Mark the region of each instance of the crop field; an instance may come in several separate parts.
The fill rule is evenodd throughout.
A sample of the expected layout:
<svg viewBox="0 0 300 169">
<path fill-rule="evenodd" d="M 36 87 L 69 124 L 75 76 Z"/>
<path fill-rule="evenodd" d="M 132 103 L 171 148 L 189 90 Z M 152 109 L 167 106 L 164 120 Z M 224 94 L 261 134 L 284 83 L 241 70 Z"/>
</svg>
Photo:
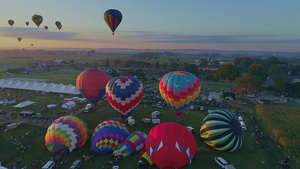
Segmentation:
<svg viewBox="0 0 300 169">
<path fill-rule="evenodd" d="M 293 107 L 275 106 L 271 106 L 257 105 L 257 111 L 258 115 L 262 118 L 263 122 L 267 127 L 274 135 L 276 139 L 279 143 L 283 145 L 287 152 L 296 162 L 298 167 L 300 167 L 300 129 L 299 131 L 300 126 L 299 122 L 300 116 L 299 112 L 300 108 Z"/>
</svg>

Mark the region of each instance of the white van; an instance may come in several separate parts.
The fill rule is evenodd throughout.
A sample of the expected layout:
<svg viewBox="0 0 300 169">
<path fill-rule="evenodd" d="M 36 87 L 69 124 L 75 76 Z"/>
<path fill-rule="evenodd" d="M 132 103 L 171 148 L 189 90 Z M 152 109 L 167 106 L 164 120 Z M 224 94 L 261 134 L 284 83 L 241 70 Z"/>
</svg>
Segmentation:
<svg viewBox="0 0 300 169">
<path fill-rule="evenodd" d="M 239 122 L 243 121 L 243 120 L 242 116 L 238 116 L 238 120 Z"/>
<path fill-rule="evenodd" d="M 246 131 L 247 130 L 246 125 L 244 122 L 245 121 L 240 121 L 240 124 L 243 130 Z"/>
<path fill-rule="evenodd" d="M 49 161 L 41 168 L 44 169 L 50 169 L 54 168 L 55 164 L 55 162 L 53 161 Z"/>
<path fill-rule="evenodd" d="M 217 164 L 223 168 L 226 168 L 224 167 L 228 164 L 227 161 L 226 161 L 221 157 L 215 157 L 214 159 Z"/>
</svg>

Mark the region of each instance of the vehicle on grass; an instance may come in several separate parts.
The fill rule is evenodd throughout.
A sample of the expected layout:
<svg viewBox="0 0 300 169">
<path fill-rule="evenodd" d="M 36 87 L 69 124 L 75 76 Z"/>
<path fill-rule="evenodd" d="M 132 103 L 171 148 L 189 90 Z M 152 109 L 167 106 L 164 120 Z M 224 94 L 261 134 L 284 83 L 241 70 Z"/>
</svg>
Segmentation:
<svg viewBox="0 0 300 169">
<path fill-rule="evenodd" d="M 152 123 L 155 124 L 159 124 L 160 123 L 160 119 L 152 119 Z"/>
<path fill-rule="evenodd" d="M 85 114 L 87 112 L 89 112 L 90 108 L 91 110 L 93 106 L 91 105 L 93 104 L 87 104 L 84 110 Z"/>
<path fill-rule="evenodd" d="M 13 129 L 17 128 L 17 123 L 13 123 L 6 125 L 6 129 L 4 131 L 6 132 Z"/>
<path fill-rule="evenodd" d="M 214 161 L 220 166 L 223 168 L 226 168 L 224 167 L 228 164 L 227 161 L 226 161 L 221 157 L 214 157 Z"/>
<path fill-rule="evenodd" d="M 194 110 L 194 106 L 192 104 L 189 108 L 190 110 Z"/>
<path fill-rule="evenodd" d="M 53 161 L 49 161 L 41 168 L 44 169 L 50 169 L 54 168 L 55 164 L 55 162 Z"/>
<path fill-rule="evenodd" d="M 247 130 L 246 125 L 244 122 L 245 121 L 240 121 L 240 124 L 243 130 L 246 131 Z"/>
<path fill-rule="evenodd" d="M 148 118 L 144 118 L 141 120 L 145 123 L 150 124 L 152 123 L 152 120 Z"/>
<path fill-rule="evenodd" d="M 202 105 L 200 108 L 201 111 L 204 111 L 204 107 Z"/>
<path fill-rule="evenodd" d="M 161 113 L 159 111 L 155 111 L 151 113 L 151 117 L 153 118 L 157 118 L 157 116 Z"/>
<path fill-rule="evenodd" d="M 156 104 L 156 107 L 158 108 L 162 108 L 164 107 L 160 104 Z"/>
<path fill-rule="evenodd" d="M 225 169 L 236 169 L 233 165 L 229 164 L 225 166 Z"/>
<path fill-rule="evenodd" d="M 28 124 L 27 122 L 23 121 L 22 121 L 18 123 L 17 124 L 18 127 Z"/>
<path fill-rule="evenodd" d="M 75 161 L 74 161 L 72 165 L 69 169 L 77 169 L 81 167 L 82 163 L 82 161 L 81 160 L 77 160 Z"/>
<path fill-rule="evenodd" d="M 239 122 L 243 121 L 243 120 L 242 116 L 238 116 L 238 120 Z"/>
</svg>

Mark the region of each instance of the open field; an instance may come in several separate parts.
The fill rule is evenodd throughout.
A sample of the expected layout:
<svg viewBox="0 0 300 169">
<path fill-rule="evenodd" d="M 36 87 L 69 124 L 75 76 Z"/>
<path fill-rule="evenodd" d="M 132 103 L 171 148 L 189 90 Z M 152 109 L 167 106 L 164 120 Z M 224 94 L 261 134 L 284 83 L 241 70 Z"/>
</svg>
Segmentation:
<svg viewBox="0 0 300 169">
<path fill-rule="evenodd" d="M 271 139 L 271 135 L 268 135 L 266 131 L 262 126 L 260 120 L 255 124 L 259 125 L 259 130 L 265 133 L 263 140 L 264 145 L 268 145 L 268 148 L 261 148 L 261 145 L 256 145 L 254 137 L 251 136 L 251 131 L 255 130 L 254 123 L 250 117 L 254 113 L 255 105 L 240 106 L 232 102 L 228 110 L 230 111 L 235 110 L 240 111 L 245 109 L 242 115 L 247 125 L 248 131 L 244 133 L 244 140 L 242 148 L 235 152 L 231 153 L 218 151 L 211 148 L 204 143 L 201 139 L 196 136 L 195 137 L 199 151 L 197 151 L 192 163 L 185 166 L 184 169 L 192 169 L 205 168 L 216 169 L 221 168 L 213 161 L 213 157 L 221 156 L 226 160 L 237 168 L 250 169 L 256 168 L 272 169 L 277 168 L 277 162 L 281 160 L 285 156 L 285 152 L 277 149 L 276 141 Z M 44 139 L 46 126 L 45 128 L 32 125 L 27 125 L 6 133 L 0 130 L 0 135 L 1 139 L 0 144 L 1 148 L 0 159 L 5 166 L 12 168 L 13 165 L 20 166 L 25 165 L 29 166 L 32 160 L 47 161 L 53 156 L 46 148 Z M 136 125 L 127 127 L 130 132 L 138 130 L 148 133 L 154 125 L 147 125 L 140 120 L 144 117 L 151 118 L 151 112 L 158 110 L 162 113 L 159 116 L 162 122 L 176 122 L 176 117 L 169 107 L 165 107 L 162 109 L 158 109 L 148 104 L 146 108 L 141 104 L 133 111 L 132 115 L 136 120 Z M 103 120 L 113 118 L 122 121 L 120 117 L 107 101 L 103 101 L 101 104 L 97 104 L 95 109 L 87 113 L 79 113 L 78 116 L 83 119 L 91 131 Z M 55 94 L 40 95 L 40 93 L 20 91 L 10 91 L 11 95 L 15 94 L 19 94 L 32 101 L 36 101 L 36 103 L 27 109 L 38 112 L 46 106 L 44 105 L 53 103 L 58 105 L 63 100 Z M 182 115 L 180 124 L 185 126 L 190 125 L 199 131 L 203 119 L 206 115 L 203 111 L 197 110 L 188 110 Z M 82 159 L 83 154 L 88 155 L 92 133 L 90 138 L 84 146 L 66 156 L 59 159 L 59 161 L 67 160 L 69 164 L 61 166 L 61 169 L 66 169 L 71 166 L 71 162 L 77 159 Z M 84 161 L 83 168 L 100 168 L 106 165 L 106 161 L 110 160 L 109 153 L 88 161 Z M 131 169 L 135 167 L 139 157 L 139 152 L 133 155 L 119 160 L 116 164 L 123 169 Z M 43 112 L 44 116 L 51 118 L 52 113 L 57 117 L 61 114 L 74 112 L 73 111 L 63 110 L 58 106 Z M 24 154 L 21 153 L 20 148 L 21 145 L 31 146 L 30 150 L 25 150 Z M 8 111 L 12 109 L 12 105 L 1 107 L 1 109 Z M 10 141 L 11 137 L 19 139 L 23 134 L 25 139 L 14 141 Z M 22 159 L 20 165 L 16 164 L 16 156 Z M 290 162 L 291 169 L 296 168 L 294 163 Z M 8 93 L 1 91 L 0 95 L 4 96 Z M 262 160 L 266 162 L 266 167 L 261 164 Z M 17 115 L 22 109 L 15 109 Z M 78 105 L 77 108 L 80 109 L 85 105 Z M 43 133 L 34 132 L 34 131 L 43 130 Z M 31 132 L 27 137 L 25 132 Z M 77 154 L 80 149 L 81 155 Z M 158 167 L 152 166 L 153 169 Z"/>
<path fill-rule="evenodd" d="M 258 115 L 262 118 L 264 125 L 266 125 L 269 130 L 275 137 L 278 142 L 283 145 L 287 152 L 296 162 L 298 167 L 300 167 L 300 129 L 299 131 L 300 126 L 299 122 L 300 116 L 299 112 L 300 110 L 299 108 L 292 107 L 278 106 L 273 106 L 257 105 L 257 111 Z"/>
</svg>

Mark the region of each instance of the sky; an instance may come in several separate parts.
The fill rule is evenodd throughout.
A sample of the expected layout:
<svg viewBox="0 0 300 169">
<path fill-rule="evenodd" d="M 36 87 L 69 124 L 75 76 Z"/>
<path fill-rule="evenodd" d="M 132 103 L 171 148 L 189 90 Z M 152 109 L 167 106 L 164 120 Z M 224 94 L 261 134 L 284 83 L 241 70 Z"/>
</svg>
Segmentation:
<svg viewBox="0 0 300 169">
<path fill-rule="evenodd" d="M 253 0 L 249 1 L 233 0 L 114 0 L 105 1 L 101 0 L 0 0 L 0 48 L 23 48 L 27 49 L 60 48 L 121 48 L 144 49 L 201 49 L 224 50 L 269 51 L 290 52 L 300 52 L 300 0 Z M 117 9 L 122 13 L 123 18 L 114 35 L 104 20 L 104 12 L 109 9 Z M 38 29 L 31 19 L 35 13 L 43 16 L 43 21 Z M 55 21 L 60 21 L 63 27 L 59 31 L 55 25 Z M 15 21 L 12 27 L 7 22 L 11 19 Z M 48 30 L 44 30 L 44 26 L 49 26 Z M 21 42 L 16 39 L 22 37 Z M 28 27 L 24 22 L 29 22 Z"/>
</svg>

